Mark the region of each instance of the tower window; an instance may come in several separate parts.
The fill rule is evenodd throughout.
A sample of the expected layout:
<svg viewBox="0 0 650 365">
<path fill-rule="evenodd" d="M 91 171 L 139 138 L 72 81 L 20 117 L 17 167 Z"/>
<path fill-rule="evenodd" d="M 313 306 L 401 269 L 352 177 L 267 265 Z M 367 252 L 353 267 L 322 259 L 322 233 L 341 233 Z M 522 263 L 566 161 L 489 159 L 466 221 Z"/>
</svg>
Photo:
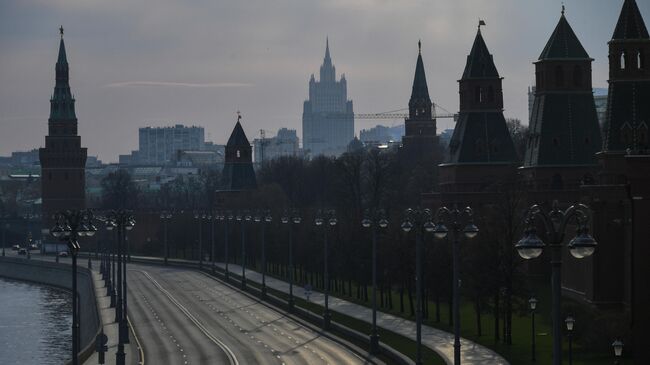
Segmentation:
<svg viewBox="0 0 650 365">
<path fill-rule="evenodd" d="M 583 85 L 583 77 L 582 68 L 578 65 L 576 65 L 574 69 L 574 82 L 575 86 L 580 87 L 584 86 Z"/>
<path fill-rule="evenodd" d="M 644 55 L 642 51 L 640 49 L 637 54 L 637 67 L 640 71 L 641 70 L 645 68 Z"/>
<path fill-rule="evenodd" d="M 556 66 L 555 71 L 555 76 L 556 86 L 560 87 L 564 86 L 564 75 L 563 70 L 561 66 Z"/>
<path fill-rule="evenodd" d="M 622 141 L 624 145 L 628 146 L 632 145 L 633 139 L 633 132 L 631 127 L 629 123 L 625 123 L 621 128 L 620 137 L 621 135 L 621 141 Z"/>
<path fill-rule="evenodd" d="M 648 145 L 648 129 L 647 125 L 643 122 L 642 122 L 637 129 L 638 133 L 638 144 L 642 147 L 647 147 Z"/>
<path fill-rule="evenodd" d="M 493 102 L 495 101 L 495 95 L 494 88 L 491 86 L 489 86 L 488 91 L 488 102 L 492 103 Z"/>
<path fill-rule="evenodd" d="M 241 156 L 240 150 L 237 150 L 236 153 L 236 157 L 238 158 L 242 157 Z"/>
<path fill-rule="evenodd" d="M 482 103 L 482 88 L 479 86 L 477 86 L 475 90 L 475 101 L 479 103 Z"/>
<path fill-rule="evenodd" d="M 621 54 L 620 59 L 620 68 L 621 70 L 625 70 L 627 65 L 627 56 L 625 51 L 624 50 Z"/>
</svg>

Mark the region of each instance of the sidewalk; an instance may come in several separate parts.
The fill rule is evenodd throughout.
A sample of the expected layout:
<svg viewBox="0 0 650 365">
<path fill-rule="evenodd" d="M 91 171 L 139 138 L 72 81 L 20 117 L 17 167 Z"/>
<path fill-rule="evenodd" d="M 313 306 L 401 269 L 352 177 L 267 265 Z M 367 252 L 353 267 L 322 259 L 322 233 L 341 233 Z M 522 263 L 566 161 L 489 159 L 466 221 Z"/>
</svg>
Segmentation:
<svg viewBox="0 0 650 365">
<path fill-rule="evenodd" d="M 108 349 L 105 355 L 105 364 L 114 364 L 118 345 L 118 325 L 115 321 L 115 309 L 110 307 L 110 296 L 105 295 L 107 291 L 101 276 L 97 269 L 99 264 L 99 261 L 93 261 L 93 270 L 92 270 L 94 281 L 95 291 L 103 327 L 104 334 L 108 336 L 108 341 L 107 345 Z M 139 353 L 140 349 L 138 342 L 132 331 L 129 334 L 130 343 L 125 344 L 125 364 L 132 365 L 140 365 L 139 361 L 140 357 Z M 95 351 L 84 363 L 84 365 L 92 365 L 99 364 L 99 355 Z"/>
<path fill-rule="evenodd" d="M 492 365 L 509 365 L 507 361 L 492 350 L 469 340 L 461 339 L 461 360 L 463 364 Z M 453 364 L 453 350 L 454 334 L 423 325 L 422 330 L 422 344 L 439 354 L 448 364 Z M 377 326 L 409 338 L 415 341 L 416 337 L 416 326 L 415 322 L 378 311 L 377 316 Z M 371 324 L 372 309 L 329 295 L 329 309 Z M 289 283 L 267 276 L 266 283 L 268 287 L 287 294 L 289 290 Z M 261 284 L 261 274 L 246 268 L 246 279 Z M 310 297 L 310 301 L 324 307 L 324 295 L 319 292 L 313 291 Z M 237 275 L 241 275 L 242 271 L 240 266 L 233 264 L 229 264 L 229 271 Z M 294 293 L 300 293 L 301 288 L 294 286 Z M 225 264 L 217 263 L 218 268 L 225 269 Z"/>
</svg>

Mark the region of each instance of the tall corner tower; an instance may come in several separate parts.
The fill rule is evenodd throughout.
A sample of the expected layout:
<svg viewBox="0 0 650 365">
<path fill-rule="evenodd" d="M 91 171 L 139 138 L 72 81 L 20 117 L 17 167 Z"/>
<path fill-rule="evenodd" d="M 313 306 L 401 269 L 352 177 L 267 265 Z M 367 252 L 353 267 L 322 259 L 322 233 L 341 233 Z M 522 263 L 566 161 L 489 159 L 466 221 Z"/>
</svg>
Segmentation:
<svg viewBox="0 0 650 365">
<path fill-rule="evenodd" d="M 602 150 L 599 156 L 603 169 L 601 173 L 601 180 L 605 183 L 626 183 L 623 159 L 626 154 L 645 155 L 650 154 L 649 133 L 650 117 L 650 37 L 646 26 L 635 0 L 625 0 L 612 38 L 609 44 L 609 83 L 608 104 L 604 132 L 604 140 Z"/>
<path fill-rule="evenodd" d="M 505 182 L 514 176 L 518 160 L 512 139 L 507 128 L 503 112 L 503 102 L 502 81 L 479 27 L 461 79 L 459 80 L 460 102 L 459 118 L 454 130 L 448 149 L 447 161 L 440 165 L 440 180 L 439 184 L 441 192 L 480 192 L 490 190 L 494 184 Z"/>
<path fill-rule="evenodd" d="M 585 50 L 567 20 L 563 8 L 560 20 L 535 65 L 536 71 L 536 87 L 530 127 L 530 133 L 523 166 L 521 170 L 523 178 L 532 189 L 538 191 L 576 190 L 581 184 L 593 182 L 597 164 L 594 154 L 600 150 L 602 142 L 592 87 L 592 59 Z"/>
<path fill-rule="evenodd" d="M 241 116 L 239 115 L 235 126 L 225 148 L 225 162 L 223 170 L 224 189 L 230 191 L 253 190 L 257 188 L 257 182 L 252 160 L 252 148 L 240 122 Z"/>
<path fill-rule="evenodd" d="M 438 140 L 436 134 L 436 120 L 434 117 L 434 106 L 430 98 L 421 51 L 421 42 L 418 42 L 418 53 L 411 95 L 409 102 L 409 115 L 405 122 L 405 134 L 402 139 L 402 155 L 404 162 L 417 165 L 428 164 L 436 165 L 440 160 L 438 154 Z"/>
<path fill-rule="evenodd" d="M 45 228 L 49 228 L 50 218 L 55 211 L 66 209 L 81 209 L 85 207 L 85 167 L 87 155 L 87 149 L 81 147 L 80 139 L 75 111 L 75 100 L 72 95 L 69 84 L 69 68 L 63 36 L 63 29 L 61 26 L 60 31 L 61 36 L 58 57 L 55 68 L 56 74 L 56 81 L 53 95 L 50 101 L 50 116 L 48 122 L 48 134 L 45 138 L 45 147 L 39 150 L 41 170 L 42 198 L 42 211 Z"/>
<path fill-rule="evenodd" d="M 353 102 L 347 98 L 347 83 L 345 75 L 341 75 L 340 80 L 336 81 L 336 71 L 331 59 L 328 39 L 327 39 L 324 59 L 320 69 L 320 79 L 317 81 L 312 73 L 309 83 L 309 99 L 304 102 L 303 107 L 302 125 L 303 129 L 303 148 L 309 156 L 325 155 L 336 156 L 346 151 L 348 144 L 354 139 L 354 121 Z"/>
</svg>

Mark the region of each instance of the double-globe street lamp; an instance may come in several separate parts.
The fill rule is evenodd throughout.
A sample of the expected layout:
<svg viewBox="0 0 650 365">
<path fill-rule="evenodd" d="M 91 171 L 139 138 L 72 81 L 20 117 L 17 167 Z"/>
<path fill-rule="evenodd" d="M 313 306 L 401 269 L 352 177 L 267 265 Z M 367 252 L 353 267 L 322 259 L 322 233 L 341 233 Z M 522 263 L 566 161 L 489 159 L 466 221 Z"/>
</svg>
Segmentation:
<svg viewBox="0 0 650 365">
<path fill-rule="evenodd" d="M 416 337 L 416 356 L 415 365 L 422 365 L 421 331 L 422 319 L 422 265 L 421 261 L 422 257 L 422 234 L 425 232 L 433 232 L 435 227 L 432 221 L 432 215 L 430 209 L 412 209 L 410 208 L 405 211 L 404 218 L 401 228 L 407 234 L 415 228 L 416 248 Z"/>
<path fill-rule="evenodd" d="M 170 211 L 162 211 L 160 214 L 160 218 L 163 222 L 164 238 L 164 265 L 168 265 L 169 250 L 168 247 L 168 223 L 171 219 L 173 215 Z"/>
<path fill-rule="evenodd" d="M 72 304 L 73 308 L 72 313 L 72 340 L 73 344 L 72 349 L 73 354 L 72 359 L 72 365 L 79 365 L 78 354 L 80 350 L 79 317 L 79 304 L 77 288 L 77 255 L 80 248 L 78 237 L 93 236 L 97 230 L 93 223 L 93 213 L 89 210 L 66 210 L 54 214 L 55 226 L 49 230 L 52 236 L 66 242 L 70 251 L 72 258 Z"/>
<path fill-rule="evenodd" d="M 132 230 L 135 224 L 135 220 L 131 212 L 126 210 L 117 210 L 108 212 L 106 219 L 107 230 L 117 229 L 117 281 L 113 284 L 117 286 L 117 299 L 115 317 L 118 324 L 118 347 L 116 355 L 116 364 L 123 365 L 125 361 L 124 344 L 129 342 L 128 328 L 127 291 L 127 273 L 126 266 L 128 253 L 126 249 L 125 241 L 126 231 Z"/>
<path fill-rule="evenodd" d="M 242 211 L 236 215 L 236 220 L 241 223 L 241 265 L 242 269 L 241 284 L 242 289 L 246 289 L 246 238 L 245 231 L 246 227 L 245 223 L 251 221 L 252 217 L 248 211 Z"/>
<path fill-rule="evenodd" d="M 262 272 L 261 295 L 263 298 L 266 297 L 267 290 L 266 283 L 266 256 L 265 237 L 266 225 L 272 222 L 272 217 L 270 212 L 271 211 L 267 210 L 262 212 L 258 211 L 254 218 L 254 223 L 261 223 L 261 258 Z"/>
<path fill-rule="evenodd" d="M 233 216 L 231 212 L 220 211 L 217 215 L 217 219 L 224 224 L 224 250 L 225 272 L 225 279 L 227 283 L 229 279 L 229 255 L 228 232 L 229 234 L 228 227 L 228 221 L 233 221 Z"/>
<path fill-rule="evenodd" d="M 324 294 L 323 330 L 329 329 L 331 321 L 331 313 L 329 309 L 329 294 L 330 288 L 329 271 L 328 258 L 329 254 L 328 241 L 328 228 L 333 228 L 337 225 L 336 210 L 327 210 L 325 211 L 320 211 L 315 219 L 315 223 L 316 227 L 323 226 L 324 242 L 324 268 L 323 272 Z"/>
<path fill-rule="evenodd" d="M 361 223 L 364 228 L 372 228 L 372 325 L 370 337 L 370 351 L 373 355 L 379 353 L 379 336 L 376 323 L 377 313 L 377 243 L 377 239 L 379 228 L 386 229 L 388 224 L 384 210 L 368 210 L 365 212 L 365 216 Z"/>
<path fill-rule="evenodd" d="M 461 284 L 460 275 L 460 244 L 459 239 L 461 232 L 468 239 L 474 239 L 478 234 L 479 230 L 473 221 L 473 210 L 469 207 L 460 210 L 455 206 L 450 208 L 442 206 L 438 209 L 436 215 L 436 224 L 433 232 L 436 239 L 443 239 L 447 237 L 449 230 L 451 230 L 453 243 L 452 244 L 452 271 L 453 313 L 454 335 L 454 365 L 461 365 L 460 323 L 460 288 Z"/>
<path fill-rule="evenodd" d="M 540 256 L 546 246 L 536 233 L 536 219 L 540 219 L 545 227 L 547 239 L 550 241 L 552 273 L 552 323 L 553 345 L 553 365 L 560 365 L 562 361 L 562 347 L 561 338 L 562 334 L 561 303 L 561 284 L 562 248 L 566 229 L 568 224 L 574 221 L 578 226 L 576 236 L 568 243 L 568 248 L 572 256 L 579 259 L 590 256 L 594 253 L 597 243 L 589 233 L 588 225 L 590 220 L 589 208 L 583 204 L 572 205 L 564 211 L 560 210 L 558 202 L 554 201 L 550 212 L 546 212 L 538 205 L 534 205 L 529 208 L 526 217 L 527 227 L 523 237 L 515 246 L 520 256 L 525 259 L 533 259 Z"/>
<path fill-rule="evenodd" d="M 299 214 L 297 210 L 293 210 L 291 214 L 289 214 L 285 211 L 284 215 L 281 218 L 281 223 L 288 225 L 288 249 L 289 283 L 289 294 L 288 303 L 289 311 L 292 311 L 294 308 L 294 298 L 293 293 L 294 275 L 293 258 L 292 225 L 296 224 L 300 224 L 302 219 Z"/>
<path fill-rule="evenodd" d="M 198 211 L 194 213 L 194 219 L 197 220 L 198 226 L 198 240 L 199 266 L 199 270 L 201 270 L 203 265 L 203 247 L 202 242 L 203 236 L 202 231 L 203 221 L 208 220 L 212 220 L 212 214 L 209 212 L 200 212 Z"/>
</svg>

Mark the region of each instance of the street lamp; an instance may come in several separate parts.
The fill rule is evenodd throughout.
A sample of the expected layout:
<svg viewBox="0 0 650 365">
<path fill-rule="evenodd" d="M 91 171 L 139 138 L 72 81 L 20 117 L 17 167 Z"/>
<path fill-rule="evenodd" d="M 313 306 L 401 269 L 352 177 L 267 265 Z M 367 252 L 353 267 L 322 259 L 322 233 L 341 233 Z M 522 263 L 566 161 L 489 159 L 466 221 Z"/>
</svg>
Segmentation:
<svg viewBox="0 0 650 365">
<path fill-rule="evenodd" d="M 566 328 L 568 333 L 569 351 L 569 365 L 572 365 L 572 335 L 574 327 L 575 321 L 575 320 L 572 316 L 568 316 L 565 320 Z"/>
<path fill-rule="evenodd" d="M 126 231 L 132 230 L 135 224 L 135 220 L 130 211 L 124 210 L 110 211 L 107 215 L 107 219 L 112 227 L 117 228 L 117 280 L 114 284 L 117 288 L 116 322 L 118 322 L 118 347 L 116 355 L 116 364 L 123 365 L 125 361 L 124 344 L 129 342 L 128 328 L 127 291 L 127 272 L 126 268 L 128 252 L 125 242 L 126 240 Z"/>
<path fill-rule="evenodd" d="M 195 212 L 194 217 L 198 224 L 199 229 L 198 230 L 198 240 L 199 248 L 198 246 L 199 256 L 199 270 L 203 269 L 202 268 L 202 262 L 203 258 L 202 249 L 202 232 L 203 220 L 207 219 L 207 216 L 205 212 Z"/>
<path fill-rule="evenodd" d="M 422 345 L 421 336 L 422 314 L 422 265 L 421 261 L 422 257 L 422 234 L 425 232 L 433 232 L 435 227 L 432 222 L 432 217 L 430 209 L 412 209 L 410 208 L 405 211 L 404 220 L 401 227 L 404 232 L 408 233 L 415 228 L 416 244 L 416 361 L 416 365 L 422 365 Z"/>
<path fill-rule="evenodd" d="M 532 354 L 532 362 L 536 362 L 536 345 L 535 322 L 535 314 L 538 302 L 538 301 L 535 297 L 531 297 L 528 301 L 529 307 L 531 312 L 532 330 L 531 334 Z"/>
<path fill-rule="evenodd" d="M 281 220 L 281 222 L 288 225 L 288 232 L 289 238 L 288 245 L 289 277 L 289 296 L 288 303 L 289 311 L 292 311 L 294 307 L 294 303 L 293 288 L 294 277 L 292 239 L 292 225 L 301 223 L 301 218 L 299 215 L 297 210 L 293 210 L 292 217 L 286 211 Z"/>
<path fill-rule="evenodd" d="M 561 251 L 567 225 L 575 220 L 578 226 L 576 237 L 569 242 L 568 248 L 572 256 L 579 259 L 590 256 L 594 253 L 597 243 L 589 233 L 588 224 L 590 220 L 589 208 L 583 204 L 572 205 L 564 211 L 560 210 L 558 202 L 554 201 L 550 212 L 544 212 L 539 205 L 534 205 L 529 208 L 526 217 L 527 227 L 522 238 L 515 246 L 520 256 L 525 259 L 531 259 L 539 257 L 543 251 L 545 244 L 537 235 L 536 230 L 535 219 L 540 219 L 546 230 L 546 235 L 550 242 L 552 273 L 552 322 L 553 344 L 553 365 L 560 365 L 562 361 L 561 318 L 561 268 L 562 264 Z"/>
<path fill-rule="evenodd" d="M 224 224 L 224 245 L 225 267 L 225 279 L 227 283 L 229 279 L 229 268 L 228 235 L 228 221 L 233 221 L 233 216 L 231 212 L 222 212 L 219 218 Z"/>
<path fill-rule="evenodd" d="M 267 290 L 265 276 L 266 278 L 266 256 L 265 239 L 265 235 L 266 225 L 272 222 L 272 217 L 270 211 L 266 209 L 266 212 L 258 212 L 254 219 L 255 223 L 261 223 L 261 238 L 262 272 L 262 278 L 261 295 L 263 298 L 266 297 Z"/>
<path fill-rule="evenodd" d="M 372 228 L 372 327 L 370 337 L 370 352 L 373 354 L 379 354 L 379 336 L 376 323 L 377 303 L 377 298 L 376 294 L 377 290 L 377 237 L 379 228 L 385 229 L 388 225 L 388 221 L 385 217 L 385 212 L 382 210 L 376 210 L 370 211 L 366 210 L 364 218 L 361 223 L 364 228 Z"/>
<path fill-rule="evenodd" d="M 116 249 L 117 241 L 117 230 L 109 247 L 107 248 L 108 252 L 108 282 L 107 289 L 110 296 L 110 307 L 115 308 L 117 304 L 116 297 L 116 269 L 115 265 L 116 263 L 116 259 L 117 247 Z M 106 230 L 110 232 L 113 231 L 116 225 L 113 221 L 106 219 Z M 117 310 L 116 313 L 117 316 Z"/>
<path fill-rule="evenodd" d="M 323 323 L 323 327 L 325 330 L 329 329 L 331 321 L 331 313 L 329 309 L 329 286 L 330 288 L 328 258 L 329 254 L 328 245 L 328 238 L 327 234 L 328 230 L 328 226 L 332 228 L 337 225 L 336 210 L 330 210 L 328 211 L 320 211 L 315 219 L 315 225 L 318 227 L 323 225 L 324 239 L 324 272 L 323 276 L 324 284 L 324 304 Z"/>
<path fill-rule="evenodd" d="M 246 211 L 237 214 L 236 220 L 241 222 L 241 255 L 242 259 L 241 264 L 242 270 L 241 283 L 242 289 L 246 289 L 246 248 L 245 223 L 251 221 L 252 219 L 251 215 Z"/>
<path fill-rule="evenodd" d="M 164 230 L 164 265 L 168 265 L 168 255 L 169 257 L 168 242 L 167 231 L 168 227 L 167 226 L 168 222 L 172 217 L 172 213 L 168 211 L 164 211 L 160 213 L 160 218 L 163 222 Z"/>
<path fill-rule="evenodd" d="M 612 347 L 614 351 L 615 359 L 615 365 L 619 365 L 620 363 L 620 359 L 622 356 L 623 349 L 624 345 L 622 341 L 617 339 L 612 343 Z"/>
<path fill-rule="evenodd" d="M 461 347 L 460 338 L 460 288 L 461 284 L 460 277 L 459 248 L 460 250 L 459 238 L 461 230 L 466 239 L 473 239 L 478 235 L 479 229 L 473 222 L 473 211 L 469 206 L 460 211 L 455 205 L 453 208 L 442 207 L 437 210 L 436 217 L 437 223 L 433 231 L 436 238 L 443 239 L 448 235 L 448 229 L 444 222 L 446 217 L 447 224 L 451 229 L 453 236 L 452 257 L 453 279 L 452 283 L 453 297 L 453 313 L 454 335 L 454 365 L 461 365 L 461 355 L 460 351 Z M 466 220 L 466 224 L 460 223 L 464 215 Z"/>
<path fill-rule="evenodd" d="M 77 254 L 80 248 L 78 238 L 85 236 L 90 237 L 94 235 L 97 229 L 93 224 L 93 213 L 89 210 L 69 210 L 58 212 L 54 216 L 55 226 L 50 229 L 50 234 L 54 237 L 66 242 L 71 253 L 72 259 L 72 304 L 73 308 L 72 313 L 73 318 L 72 323 L 72 340 L 73 344 L 72 349 L 73 354 L 72 365 L 79 365 L 78 354 L 80 350 L 79 319 L 79 308 L 77 288 Z"/>
</svg>

